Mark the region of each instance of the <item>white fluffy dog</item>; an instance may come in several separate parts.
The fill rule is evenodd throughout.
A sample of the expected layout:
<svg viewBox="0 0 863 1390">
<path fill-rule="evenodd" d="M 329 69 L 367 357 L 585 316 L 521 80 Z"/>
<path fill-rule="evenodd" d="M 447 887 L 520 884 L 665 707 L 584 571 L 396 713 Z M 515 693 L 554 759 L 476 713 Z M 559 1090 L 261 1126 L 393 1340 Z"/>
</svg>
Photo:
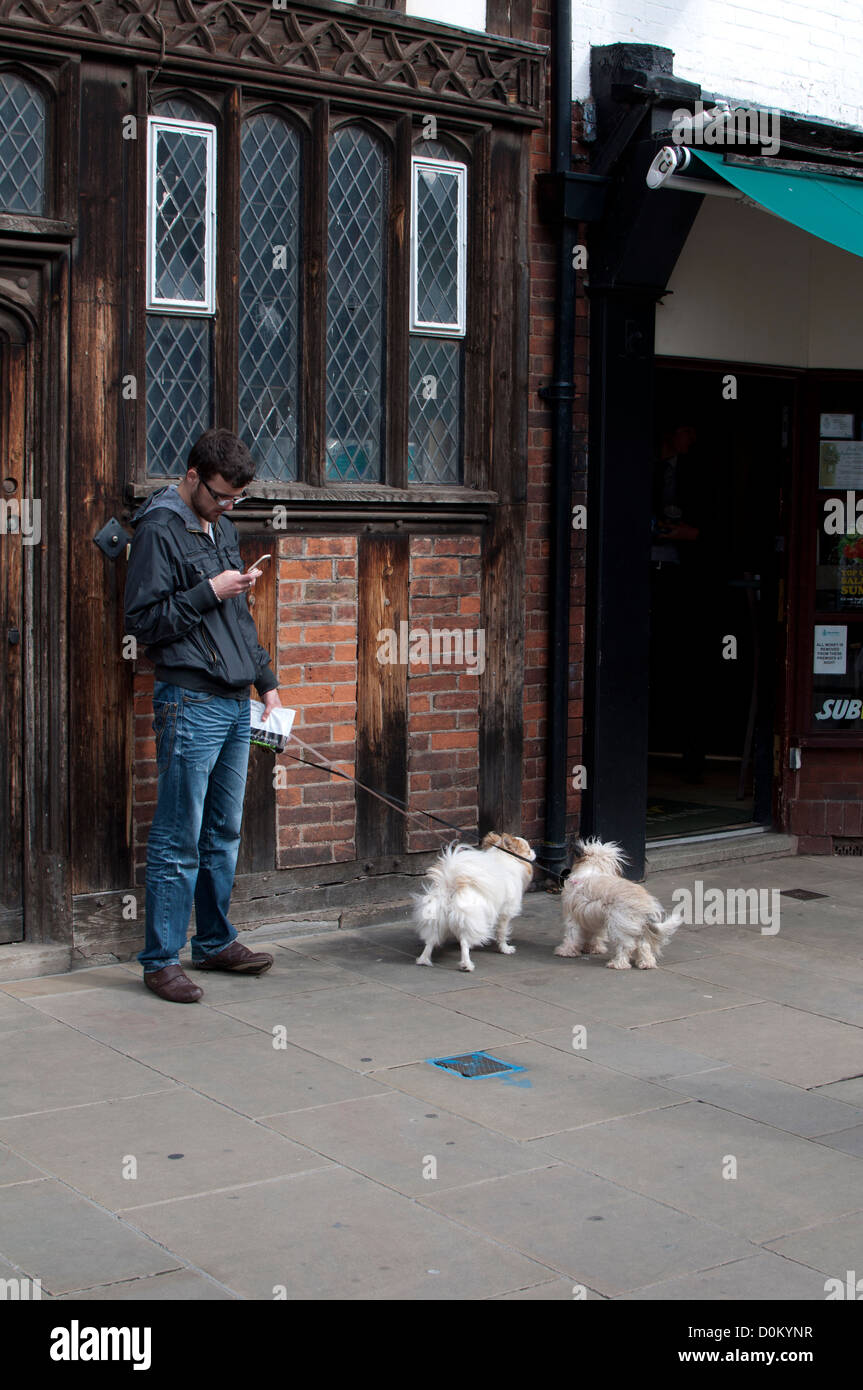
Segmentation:
<svg viewBox="0 0 863 1390">
<path fill-rule="evenodd" d="M 554 953 L 564 957 L 612 952 L 607 968 L 619 970 L 630 969 L 632 964 L 642 969 L 655 968 L 663 947 L 683 920 L 681 908 L 668 917 L 660 902 L 639 885 L 622 878 L 623 850 L 615 843 L 590 839 L 575 846 L 580 855 L 563 886 L 562 895 L 565 929 L 563 941 Z"/>
<path fill-rule="evenodd" d="M 485 836 L 479 850 L 463 845 L 447 846 L 430 870 L 423 894 L 415 896 L 414 919 L 425 948 L 415 963 L 430 966 L 432 950 L 450 937 L 458 939 L 461 949 L 460 969 L 471 972 L 475 968 L 470 958 L 470 948 L 486 945 L 495 935 L 500 953 L 513 954 L 516 948 L 508 943 L 509 922 L 521 912 L 523 894 L 533 875 L 532 863 L 535 853 L 524 838 L 490 832 Z"/>
</svg>

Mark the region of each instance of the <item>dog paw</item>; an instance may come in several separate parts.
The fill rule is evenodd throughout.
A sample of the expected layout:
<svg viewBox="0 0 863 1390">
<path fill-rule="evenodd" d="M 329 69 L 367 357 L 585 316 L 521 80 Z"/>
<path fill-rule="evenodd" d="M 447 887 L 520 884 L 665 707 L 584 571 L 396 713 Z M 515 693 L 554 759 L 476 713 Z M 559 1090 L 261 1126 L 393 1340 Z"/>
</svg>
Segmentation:
<svg viewBox="0 0 863 1390">
<path fill-rule="evenodd" d="M 504 943 L 499 946 L 500 953 L 510 955 L 516 953 L 516 948 L 509 944 Z"/>
<path fill-rule="evenodd" d="M 422 956 L 416 959 L 416 965 L 423 966 L 432 967 L 433 962 L 429 959 L 424 959 Z"/>
<path fill-rule="evenodd" d="M 608 963 L 606 968 L 620 970 L 627 970 L 631 969 L 631 965 L 629 961 L 625 960 L 613 960 Z"/>
<path fill-rule="evenodd" d="M 472 972 L 475 970 L 475 966 L 473 962 L 460 964 L 460 970 L 467 972 Z"/>
<path fill-rule="evenodd" d="M 639 961 L 636 966 L 640 969 L 654 969 L 658 967 L 655 961 Z"/>
<path fill-rule="evenodd" d="M 579 955 L 580 953 L 577 948 L 563 944 L 555 948 L 554 954 L 564 957 L 571 957 Z"/>
</svg>

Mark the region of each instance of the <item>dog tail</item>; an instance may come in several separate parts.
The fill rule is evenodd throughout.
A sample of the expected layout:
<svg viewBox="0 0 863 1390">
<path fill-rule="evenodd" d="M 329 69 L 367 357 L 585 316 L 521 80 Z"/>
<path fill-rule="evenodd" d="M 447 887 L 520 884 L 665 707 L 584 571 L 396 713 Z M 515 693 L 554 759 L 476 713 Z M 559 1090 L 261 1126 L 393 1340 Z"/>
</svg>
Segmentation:
<svg viewBox="0 0 863 1390">
<path fill-rule="evenodd" d="M 684 920 L 685 913 L 683 907 L 677 907 L 669 917 L 662 910 L 652 916 L 648 923 L 647 930 L 657 944 L 663 945 L 672 937 Z"/>
</svg>

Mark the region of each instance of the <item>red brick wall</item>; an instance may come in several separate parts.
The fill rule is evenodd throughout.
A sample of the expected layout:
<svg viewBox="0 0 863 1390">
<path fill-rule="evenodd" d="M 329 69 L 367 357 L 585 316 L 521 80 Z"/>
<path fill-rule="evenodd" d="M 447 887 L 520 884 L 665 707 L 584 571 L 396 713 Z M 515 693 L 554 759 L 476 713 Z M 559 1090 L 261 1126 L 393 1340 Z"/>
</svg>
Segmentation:
<svg viewBox="0 0 863 1390">
<path fill-rule="evenodd" d="M 799 837 L 798 854 L 832 854 L 834 837 L 853 839 L 863 837 L 863 749 L 829 749 L 803 748 L 803 767 L 791 776 L 788 803 L 788 830 Z"/>
<path fill-rule="evenodd" d="M 530 299 L 527 531 L 525 611 L 524 742 L 522 833 L 534 842 L 545 833 L 545 744 L 547 729 L 547 668 L 549 577 L 549 514 L 551 475 L 551 427 L 549 406 L 536 394 L 553 379 L 554 323 L 556 288 L 556 253 L 554 231 L 540 221 L 537 208 L 535 176 L 550 169 L 548 139 L 549 105 L 544 128 L 533 133 L 531 148 L 531 276 Z M 581 762 L 583 699 L 584 583 L 584 530 L 573 531 L 570 637 L 570 704 L 568 766 L 560 771 L 570 789 L 567 820 L 569 831 L 577 830 L 580 794 L 571 787 L 572 769 Z M 577 271 L 576 340 L 573 470 L 573 504 L 585 501 L 584 456 L 587 422 L 588 309 L 582 283 L 583 273 Z M 532 41 L 550 46 L 551 5 L 547 3 L 535 3 Z M 576 107 L 573 129 L 575 154 L 579 153 L 580 113 Z"/>
<path fill-rule="evenodd" d="M 411 536 L 409 595 L 410 631 L 457 630 L 473 632 L 472 663 L 408 665 L 408 801 L 412 810 L 427 810 L 459 826 L 477 828 L 479 763 L 478 732 L 479 675 L 470 673 L 478 651 L 476 634 L 480 620 L 480 540 L 474 535 L 459 535 L 442 538 Z M 448 840 L 442 826 L 436 832 L 420 819 L 412 818 L 408 824 L 408 852 L 437 849 Z"/>
<path fill-rule="evenodd" d="M 339 770 L 353 776 L 357 705 L 357 542 L 355 536 L 284 536 L 279 542 L 278 673 L 282 702 L 297 709 L 294 729 L 299 738 L 339 766 Z M 284 758 L 284 784 L 277 787 L 277 864 L 279 868 L 355 859 L 355 794 L 353 786 Z"/>
</svg>

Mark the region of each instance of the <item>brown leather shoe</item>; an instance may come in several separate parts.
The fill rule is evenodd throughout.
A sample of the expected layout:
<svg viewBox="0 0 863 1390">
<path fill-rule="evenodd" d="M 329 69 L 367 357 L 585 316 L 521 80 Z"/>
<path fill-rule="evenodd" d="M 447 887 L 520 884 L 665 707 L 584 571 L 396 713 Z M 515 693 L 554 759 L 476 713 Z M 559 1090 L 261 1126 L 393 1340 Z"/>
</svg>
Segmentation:
<svg viewBox="0 0 863 1390">
<path fill-rule="evenodd" d="M 254 953 L 236 939 L 219 953 L 204 960 L 190 962 L 193 968 L 203 970 L 215 970 L 256 975 L 262 974 L 274 964 L 274 957 L 266 953 Z"/>
<path fill-rule="evenodd" d="M 144 984 L 161 998 L 169 1002 L 186 1003 L 196 1002 L 202 998 L 204 991 L 189 979 L 179 964 L 172 964 L 158 971 L 144 973 Z"/>
</svg>

